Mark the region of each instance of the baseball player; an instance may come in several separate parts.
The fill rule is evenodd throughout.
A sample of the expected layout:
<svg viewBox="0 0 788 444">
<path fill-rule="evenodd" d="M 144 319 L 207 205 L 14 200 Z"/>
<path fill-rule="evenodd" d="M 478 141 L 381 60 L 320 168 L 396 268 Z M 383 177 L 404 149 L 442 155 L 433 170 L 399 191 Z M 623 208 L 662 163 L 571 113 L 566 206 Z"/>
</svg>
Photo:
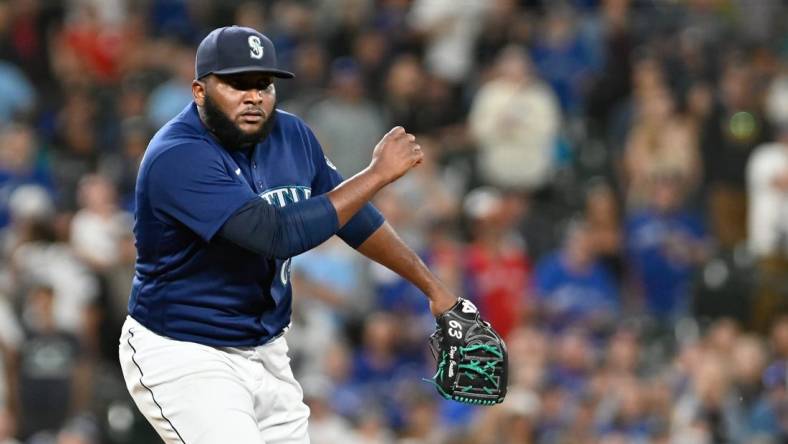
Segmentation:
<svg viewBox="0 0 788 444">
<path fill-rule="evenodd" d="M 140 411 L 167 443 L 207 444 L 232 443 L 306 443 L 309 410 L 302 400 L 302 390 L 290 371 L 285 333 L 290 323 L 292 299 L 289 270 L 291 257 L 315 247 L 335 233 L 356 250 L 407 278 L 425 293 L 436 316 L 457 306 L 457 301 L 400 239 L 369 201 L 381 189 L 421 162 L 423 154 L 413 135 L 396 126 L 375 145 L 369 166 L 345 181 L 325 156 L 314 134 L 300 118 L 277 109 L 275 79 L 293 78 L 293 74 L 278 68 L 273 43 L 254 29 L 232 26 L 214 30 L 200 43 L 196 55 L 196 77 L 192 84 L 193 102 L 157 132 L 149 144 L 140 167 L 136 187 L 136 221 L 134 229 L 138 253 L 126 320 L 120 338 L 120 358 L 126 385 Z"/>
</svg>

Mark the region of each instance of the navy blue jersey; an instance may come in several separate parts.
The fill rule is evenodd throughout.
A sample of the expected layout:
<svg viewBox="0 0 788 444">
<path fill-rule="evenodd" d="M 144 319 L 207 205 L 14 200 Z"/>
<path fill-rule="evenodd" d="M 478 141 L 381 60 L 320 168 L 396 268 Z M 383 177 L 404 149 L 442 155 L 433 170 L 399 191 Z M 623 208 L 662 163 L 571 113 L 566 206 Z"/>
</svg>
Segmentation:
<svg viewBox="0 0 788 444">
<path fill-rule="evenodd" d="M 321 147 L 311 130 L 297 116 L 278 110 L 277 121 L 268 137 L 250 153 L 225 150 L 208 131 L 199 118 L 196 105 L 192 104 L 158 131 L 151 141 L 141 163 L 136 186 L 136 219 L 134 229 L 138 254 L 129 305 L 129 314 L 152 331 L 172 338 L 216 346 L 249 346 L 262 344 L 283 331 L 289 325 L 291 310 L 290 260 L 273 260 L 242 248 L 216 235 L 228 218 L 252 199 L 263 198 L 270 204 L 281 206 L 327 192 L 343 180 L 324 155 Z M 376 228 L 383 222 L 381 217 L 366 223 Z"/>
</svg>

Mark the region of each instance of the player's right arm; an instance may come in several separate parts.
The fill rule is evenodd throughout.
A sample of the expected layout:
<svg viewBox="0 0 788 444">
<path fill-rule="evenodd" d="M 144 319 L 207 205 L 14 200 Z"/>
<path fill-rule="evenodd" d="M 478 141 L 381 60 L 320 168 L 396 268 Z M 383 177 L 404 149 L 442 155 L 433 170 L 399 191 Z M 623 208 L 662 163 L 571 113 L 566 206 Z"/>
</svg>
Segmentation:
<svg viewBox="0 0 788 444">
<path fill-rule="evenodd" d="M 396 180 L 421 161 L 423 154 L 413 135 L 408 133 L 401 127 L 396 127 L 383 137 L 374 149 L 372 161 L 368 167 L 340 184 L 330 192 L 280 208 L 270 205 L 261 199 L 253 199 L 233 214 L 218 231 L 220 236 L 242 247 L 266 256 L 283 259 L 291 257 L 315 247 L 333 235 L 383 187 Z"/>
</svg>

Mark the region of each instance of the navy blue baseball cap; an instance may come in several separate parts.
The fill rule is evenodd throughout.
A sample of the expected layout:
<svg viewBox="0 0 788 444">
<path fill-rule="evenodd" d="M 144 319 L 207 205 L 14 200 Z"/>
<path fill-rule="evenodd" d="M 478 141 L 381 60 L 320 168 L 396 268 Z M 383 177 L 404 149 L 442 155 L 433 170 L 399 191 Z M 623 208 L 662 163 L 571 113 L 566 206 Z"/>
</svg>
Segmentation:
<svg viewBox="0 0 788 444">
<path fill-rule="evenodd" d="M 267 73 L 280 78 L 293 78 L 295 74 L 278 68 L 275 47 L 270 39 L 252 28 L 235 26 L 229 26 L 215 29 L 204 38 L 197 49 L 195 65 L 195 78 L 199 79 L 210 74 L 232 74 L 250 72 L 260 72 Z"/>
</svg>

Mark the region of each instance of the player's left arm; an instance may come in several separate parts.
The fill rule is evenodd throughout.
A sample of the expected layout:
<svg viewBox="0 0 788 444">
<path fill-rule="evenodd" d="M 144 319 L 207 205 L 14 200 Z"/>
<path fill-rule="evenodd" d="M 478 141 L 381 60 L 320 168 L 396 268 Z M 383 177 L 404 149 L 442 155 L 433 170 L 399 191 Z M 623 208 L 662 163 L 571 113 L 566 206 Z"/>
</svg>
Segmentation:
<svg viewBox="0 0 788 444">
<path fill-rule="evenodd" d="M 407 279 L 421 289 L 429 299 L 430 308 L 436 319 L 436 330 L 430 338 L 430 346 L 437 361 L 437 370 L 431 381 L 443 398 L 476 405 L 492 405 L 502 402 L 506 395 L 508 376 L 508 358 L 504 341 L 488 322 L 484 321 L 476 308 L 470 301 L 456 297 L 433 275 L 421 260 L 399 237 L 388 223 L 384 223 L 356 249 L 369 258 L 385 266 Z"/>
<path fill-rule="evenodd" d="M 415 285 L 427 296 L 432 313 L 437 316 L 449 310 L 457 301 L 457 296 L 452 294 L 440 280 L 436 278 L 415 252 L 402 240 L 388 223 L 386 221 L 361 244 L 356 248 L 360 253 L 395 272 Z"/>
<path fill-rule="evenodd" d="M 452 294 L 432 273 L 414 251 L 405 244 L 374 206 L 368 203 L 349 220 L 337 233 L 346 243 L 370 259 L 392 270 L 418 287 L 428 297 L 431 310 L 436 319 L 436 330 L 430 338 L 430 346 L 437 361 L 437 371 L 432 380 L 441 395 L 446 398 L 477 405 L 490 405 L 502 402 L 506 394 L 507 378 L 507 354 L 504 342 L 488 323 L 482 320 L 477 310 L 473 304 Z M 325 156 L 319 143 L 312 132 L 305 127 L 305 135 L 314 160 L 316 173 L 312 185 L 314 195 L 326 193 L 342 181 L 341 175 Z"/>
<path fill-rule="evenodd" d="M 416 285 L 429 299 L 431 311 L 437 316 L 451 308 L 457 301 L 457 297 L 450 292 L 429 270 L 421 260 L 399 237 L 383 216 L 371 203 L 367 203 L 337 232 L 338 236 L 350 246 L 371 259 L 385 266 Z M 345 179 L 325 155 L 319 142 L 312 131 L 306 125 L 302 126 L 304 139 L 315 167 L 315 175 L 312 182 L 313 195 L 319 195 L 330 191 Z"/>
</svg>

